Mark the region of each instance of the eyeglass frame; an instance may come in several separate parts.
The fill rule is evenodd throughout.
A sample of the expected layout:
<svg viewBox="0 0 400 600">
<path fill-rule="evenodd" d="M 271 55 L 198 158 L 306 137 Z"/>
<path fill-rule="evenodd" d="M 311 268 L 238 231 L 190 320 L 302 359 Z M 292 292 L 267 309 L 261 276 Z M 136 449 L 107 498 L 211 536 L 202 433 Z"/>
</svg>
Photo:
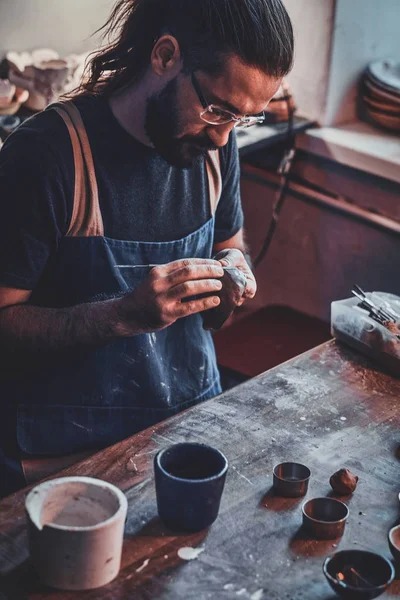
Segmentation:
<svg viewBox="0 0 400 600">
<path fill-rule="evenodd" d="M 193 86 L 204 109 L 199 115 L 202 120 L 210 125 L 217 126 L 225 125 L 233 121 L 235 122 L 235 127 L 240 127 L 247 128 L 257 124 L 262 124 L 265 120 L 265 115 L 264 111 L 259 115 L 247 115 L 240 117 L 231 111 L 223 108 L 217 105 L 208 103 L 203 93 L 198 80 L 193 71 L 191 73 L 191 81 Z M 225 123 L 213 123 L 205 119 L 204 116 L 207 112 L 212 112 L 213 109 L 217 109 L 230 117 L 230 120 Z"/>
</svg>

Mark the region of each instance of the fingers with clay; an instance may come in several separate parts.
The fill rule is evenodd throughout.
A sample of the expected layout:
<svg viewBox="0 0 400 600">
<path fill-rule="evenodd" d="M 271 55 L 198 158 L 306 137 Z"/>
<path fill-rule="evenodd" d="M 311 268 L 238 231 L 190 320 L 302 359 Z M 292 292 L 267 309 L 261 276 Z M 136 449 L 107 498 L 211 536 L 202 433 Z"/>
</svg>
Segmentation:
<svg viewBox="0 0 400 600">
<path fill-rule="evenodd" d="M 203 325 L 205 329 L 214 330 L 218 330 L 230 316 L 236 308 L 242 305 L 246 298 L 250 298 L 254 297 L 256 290 L 256 282 L 243 254 L 240 250 L 232 249 L 234 250 L 224 250 L 218 253 L 213 260 L 218 260 L 222 266 L 224 271 L 224 275 L 222 279 L 222 288 L 218 294 L 220 301 L 219 306 L 210 310 L 203 314 Z"/>
<path fill-rule="evenodd" d="M 213 257 L 216 260 L 224 267 L 234 267 L 243 273 L 246 279 L 246 282 L 242 300 L 239 305 L 243 304 L 244 300 L 254 298 L 257 290 L 257 284 L 253 273 L 242 251 L 235 248 L 233 249 L 226 249 L 221 251 Z"/>
</svg>

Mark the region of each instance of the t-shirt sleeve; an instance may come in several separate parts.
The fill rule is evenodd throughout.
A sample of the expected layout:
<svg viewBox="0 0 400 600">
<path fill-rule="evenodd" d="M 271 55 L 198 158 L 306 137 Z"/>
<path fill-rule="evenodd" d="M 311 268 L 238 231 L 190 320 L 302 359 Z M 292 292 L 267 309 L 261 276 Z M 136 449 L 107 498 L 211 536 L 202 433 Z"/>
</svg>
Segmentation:
<svg viewBox="0 0 400 600">
<path fill-rule="evenodd" d="M 235 131 L 232 130 L 228 144 L 220 151 L 221 155 L 222 191 L 221 197 L 217 207 L 215 218 L 215 224 L 214 243 L 219 243 L 227 240 L 234 236 L 243 226 L 243 213 L 240 192 L 240 166 Z"/>
<path fill-rule="evenodd" d="M 60 239 L 67 229 L 68 214 L 62 177 L 56 157 L 38 132 L 34 132 L 21 126 L 16 132 L 9 137 L 0 152 L 0 286 L 30 290 L 35 288 L 50 258 L 56 250 Z"/>
</svg>

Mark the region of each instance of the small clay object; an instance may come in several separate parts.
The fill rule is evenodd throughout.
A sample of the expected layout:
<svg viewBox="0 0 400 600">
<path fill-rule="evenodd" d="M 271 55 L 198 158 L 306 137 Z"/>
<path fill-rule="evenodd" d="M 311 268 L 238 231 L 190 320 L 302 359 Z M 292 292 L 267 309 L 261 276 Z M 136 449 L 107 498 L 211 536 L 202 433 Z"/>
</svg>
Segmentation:
<svg viewBox="0 0 400 600">
<path fill-rule="evenodd" d="M 235 267 L 223 267 L 224 275 L 221 280 L 222 284 L 222 288 L 217 294 L 221 300 L 220 304 L 215 308 L 208 310 L 203 313 L 203 325 L 205 329 L 218 330 L 234 311 L 243 295 L 246 285 L 246 277 L 242 271 Z"/>
<path fill-rule="evenodd" d="M 334 491 L 342 495 L 347 495 L 352 493 L 355 491 L 359 477 L 353 474 L 349 469 L 343 468 L 333 474 L 330 479 L 330 484 Z"/>
</svg>

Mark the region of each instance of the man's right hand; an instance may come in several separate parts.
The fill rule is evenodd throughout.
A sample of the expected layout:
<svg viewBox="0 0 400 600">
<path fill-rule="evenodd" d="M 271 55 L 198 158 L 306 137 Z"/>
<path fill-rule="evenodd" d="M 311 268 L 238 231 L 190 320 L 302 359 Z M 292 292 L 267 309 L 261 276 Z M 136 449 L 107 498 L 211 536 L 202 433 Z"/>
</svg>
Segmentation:
<svg viewBox="0 0 400 600">
<path fill-rule="evenodd" d="M 214 296 L 212 292 L 218 292 L 222 286 L 220 279 L 225 275 L 221 265 L 218 261 L 210 259 L 184 259 L 155 267 L 150 272 L 147 278 L 133 291 L 117 301 L 118 305 L 118 328 L 123 336 L 145 333 L 161 330 L 171 325 L 178 319 L 219 306 L 220 300 L 218 296 Z M 209 293 L 207 297 L 185 301 L 185 299 Z"/>
<path fill-rule="evenodd" d="M 44 361 L 48 360 L 48 352 L 59 352 L 78 348 L 97 348 L 121 338 L 164 329 L 180 318 L 207 310 L 219 305 L 221 299 L 213 294 L 222 288 L 223 268 L 219 262 L 211 259 L 186 259 L 153 268 L 146 279 L 133 291 L 121 298 L 82 304 L 65 308 L 48 308 L 28 304 L 31 291 L 0 287 L 0 355 L 4 361 L 3 355 L 11 361 L 13 367 L 20 359 L 19 351 L 24 361 L 27 352 L 32 351 L 36 359 L 40 352 L 44 352 Z M 190 297 L 207 294 L 207 297 L 195 299 Z"/>
</svg>

